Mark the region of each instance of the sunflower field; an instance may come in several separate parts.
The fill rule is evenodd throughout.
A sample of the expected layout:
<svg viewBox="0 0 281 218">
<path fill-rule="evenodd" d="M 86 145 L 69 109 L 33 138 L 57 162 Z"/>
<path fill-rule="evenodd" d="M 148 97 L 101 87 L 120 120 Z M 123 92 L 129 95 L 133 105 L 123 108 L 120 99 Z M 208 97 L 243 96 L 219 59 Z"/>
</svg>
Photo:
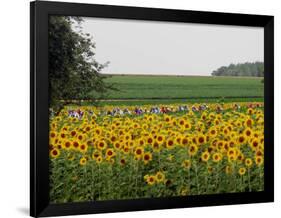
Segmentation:
<svg viewBox="0 0 281 218">
<path fill-rule="evenodd" d="M 50 117 L 49 151 L 50 157 L 50 199 L 52 203 L 80 202 L 102 200 L 113 200 L 160 197 L 182 196 L 224 193 L 262 191 L 264 186 L 264 120 L 263 103 L 239 103 L 239 108 L 234 107 L 234 103 L 227 103 L 220 105 L 221 110 L 217 110 L 218 103 L 209 103 L 207 109 L 198 111 L 179 111 L 156 114 L 147 112 L 140 115 L 132 114 L 111 116 L 100 113 L 101 108 L 90 106 L 67 106 L 58 114 Z M 68 110 L 75 110 L 79 108 L 84 114 L 79 118 L 68 116 Z M 113 106 L 106 106 L 101 110 L 111 110 Z M 179 105 L 175 104 L 169 107 L 176 107 Z M 150 107 L 144 104 L 143 108 Z"/>
</svg>

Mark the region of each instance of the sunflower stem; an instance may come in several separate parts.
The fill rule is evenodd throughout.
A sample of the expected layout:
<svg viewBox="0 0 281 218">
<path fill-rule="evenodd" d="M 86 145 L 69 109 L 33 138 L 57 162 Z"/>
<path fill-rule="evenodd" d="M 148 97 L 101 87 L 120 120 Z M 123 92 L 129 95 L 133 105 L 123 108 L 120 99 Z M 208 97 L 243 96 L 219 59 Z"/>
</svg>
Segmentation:
<svg viewBox="0 0 281 218">
<path fill-rule="evenodd" d="M 98 164 L 98 171 L 99 185 L 99 189 L 98 190 L 99 194 L 98 192 L 99 196 L 98 194 L 98 200 L 101 200 L 101 182 L 102 182 L 100 174 L 100 164 Z"/>
<path fill-rule="evenodd" d="M 198 196 L 200 193 L 199 180 L 198 175 L 198 171 L 197 164 L 194 164 L 195 171 L 196 177 L 197 191 Z"/>
<path fill-rule="evenodd" d="M 252 191 L 250 177 L 250 168 L 249 168 L 247 173 L 248 177 L 248 181 L 249 191 L 251 192 Z"/>
<path fill-rule="evenodd" d="M 263 185 L 262 180 L 263 180 L 262 175 L 262 171 L 260 166 L 259 168 L 259 179 L 260 177 L 259 183 L 259 187 L 260 185 L 259 190 L 262 191 L 263 190 L 262 183 Z"/>
<path fill-rule="evenodd" d="M 208 180 L 208 176 L 206 176 L 205 177 L 205 188 L 206 186 L 205 193 L 208 194 L 209 192 L 209 187 Z M 207 168 L 206 166 L 207 171 L 207 175 L 208 175 L 209 172 L 208 171 L 209 164 L 207 162 Z"/>
<path fill-rule="evenodd" d="M 243 192 L 243 174 L 240 179 L 240 191 Z"/>
<path fill-rule="evenodd" d="M 138 196 L 138 160 L 135 165 L 136 178 L 135 187 L 135 194 L 137 198 Z"/>
<path fill-rule="evenodd" d="M 92 197 L 93 202 L 95 199 L 95 183 L 94 168 L 94 162 L 91 166 L 92 180 L 92 195 L 91 193 Z"/>
</svg>

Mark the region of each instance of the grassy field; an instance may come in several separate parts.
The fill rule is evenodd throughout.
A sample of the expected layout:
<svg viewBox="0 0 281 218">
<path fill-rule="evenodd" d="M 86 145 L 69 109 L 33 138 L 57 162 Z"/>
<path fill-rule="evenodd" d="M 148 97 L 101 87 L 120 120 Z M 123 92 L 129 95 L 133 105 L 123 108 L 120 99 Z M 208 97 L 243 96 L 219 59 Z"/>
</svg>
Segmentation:
<svg viewBox="0 0 281 218">
<path fill-rule="evenodd" d="M 255 98 L 263 98 L 264 88 L 260 78 L 222 77 L 211 77 L 189 76 L 152 76 L 128 75 L 124 76 L 120 75 L 115 75 L 105 80 L 109 83 L 115 84 L 119 91 L 113 91 L 106 97 L 109 99 L 179 99 L 188 99 L 221 98 L 242 98 L 246 97 Z"/>
</svg>

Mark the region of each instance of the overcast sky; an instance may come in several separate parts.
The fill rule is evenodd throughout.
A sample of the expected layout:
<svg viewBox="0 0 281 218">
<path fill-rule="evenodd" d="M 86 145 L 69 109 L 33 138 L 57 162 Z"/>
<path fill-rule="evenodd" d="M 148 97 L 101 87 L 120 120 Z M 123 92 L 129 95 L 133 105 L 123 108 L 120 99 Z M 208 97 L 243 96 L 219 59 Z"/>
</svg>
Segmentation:
<svg viewBox="0 0 281 218">
<path fill-rule="evenodd" d="M 122 20 L 116 19 L 84 18 L 83 28 L 83 32 L 91 34 L 96 44 L 96 58 L 98 62 L 103 63 L 110 61 L 109 66 L 101 73 L 122 74 L 159 74 L 182 75 L 210 75 L 212 71 L 222 66 L 228 65 L 232 63 L 238 63 L 259 61 L 263 61 L 264 45 L 263 28 L 233 26 L 177 23 L 165 22 Z"/>
</svg>

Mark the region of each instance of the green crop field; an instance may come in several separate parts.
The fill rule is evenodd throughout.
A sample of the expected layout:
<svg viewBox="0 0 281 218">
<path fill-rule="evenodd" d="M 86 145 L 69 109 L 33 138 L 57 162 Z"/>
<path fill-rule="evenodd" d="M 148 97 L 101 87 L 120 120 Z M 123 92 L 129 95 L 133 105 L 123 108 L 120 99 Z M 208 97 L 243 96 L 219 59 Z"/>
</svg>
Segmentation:
<svg viewBox="0 0 281 218">
<path fill-rule="evenodd" d="M 255 100 L 259 99 L 263 99 L 264 91 L 264 84 L 261 82 L 262 78 L 252 77 L 234 77 L 188 76 L 160 76 L 126 75 L 115 75 L 106 79 L 106 82 L 115 84 L 118 91 L 111 91 L 106 98 L 111 100 L 124 99 L 138 100 L 140 99 L 144 100 L 155 99 L 153 100 L 169 99 L 169 101 L 177 101 L 181 99 L 188 99 L 192 100 L 201 99 L 230 98 L 237 99 L 247 98 Z"/>
</svg>

